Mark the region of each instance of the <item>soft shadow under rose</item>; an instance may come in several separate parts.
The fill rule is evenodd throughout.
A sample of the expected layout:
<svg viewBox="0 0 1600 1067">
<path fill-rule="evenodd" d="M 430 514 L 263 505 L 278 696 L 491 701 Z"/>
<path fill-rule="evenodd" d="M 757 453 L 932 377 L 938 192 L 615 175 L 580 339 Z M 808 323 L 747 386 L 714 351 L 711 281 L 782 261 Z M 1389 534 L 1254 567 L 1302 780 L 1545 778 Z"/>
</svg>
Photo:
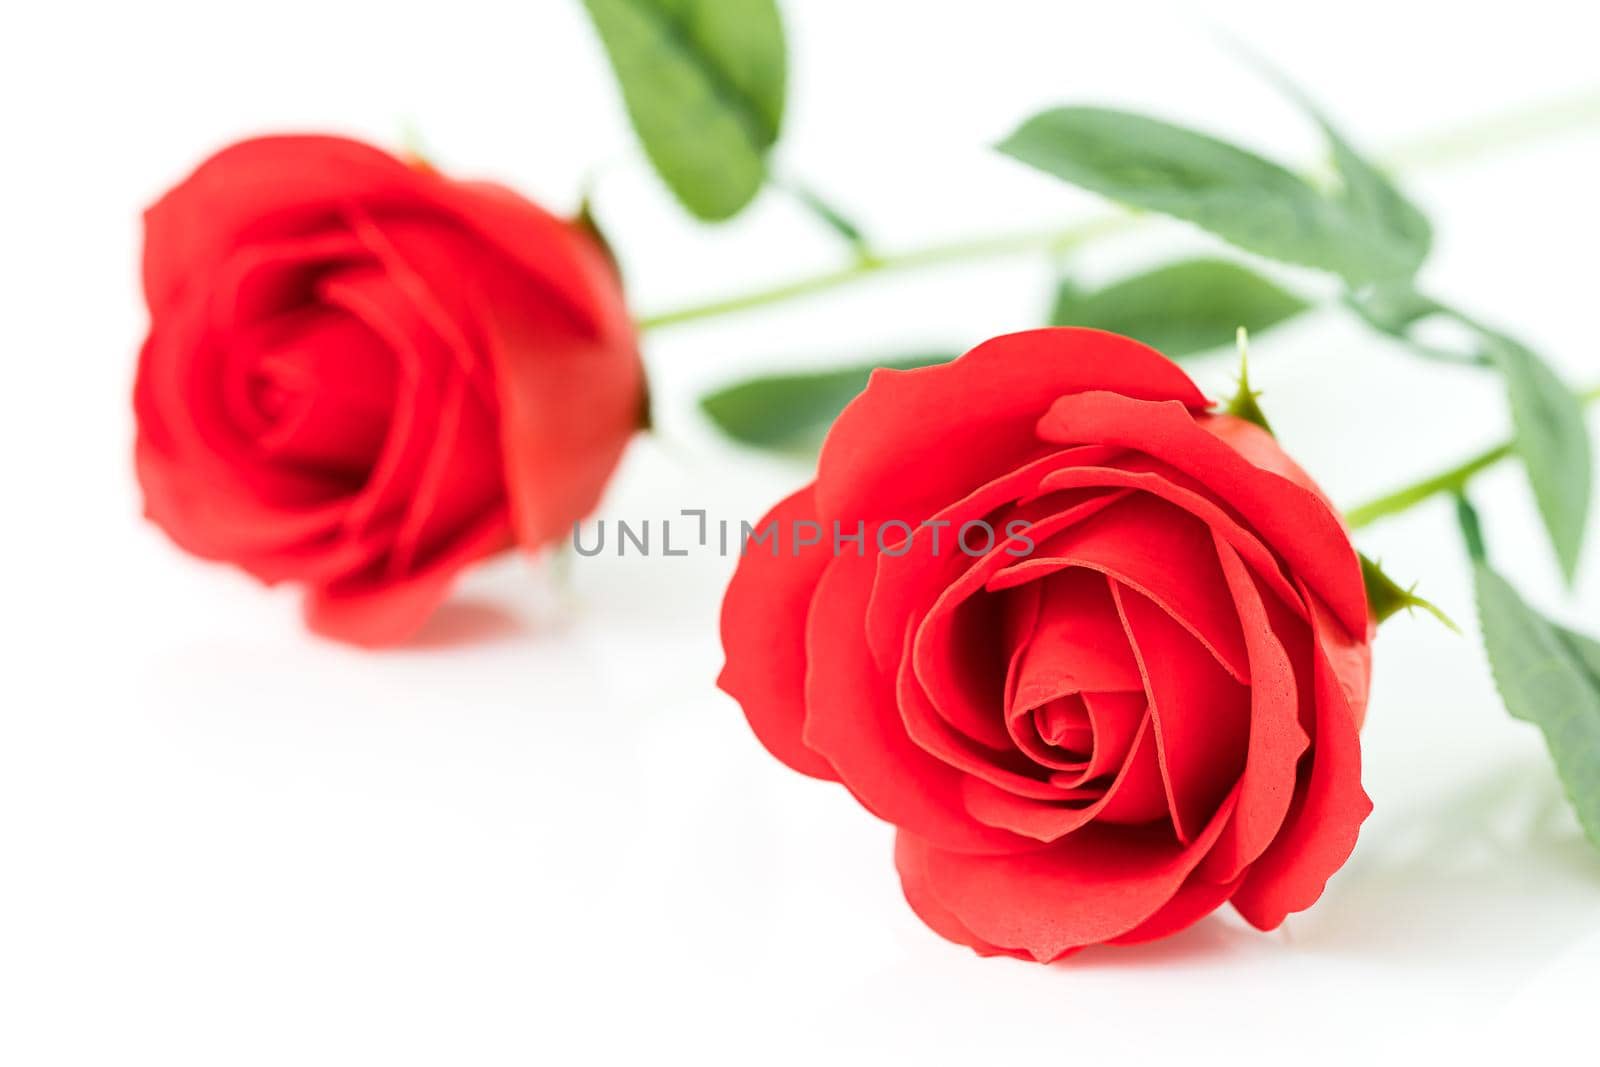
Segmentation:
<svg viewBox="0 0 1600 1067">
<path fill-rule="evenodd" d="M 333 137 L 287 136 L 246 141 L 219 152 L 147 211 L 143 275 L 152 326 L 140 356 L 136 387 L 137 465 L 148 515 L 189 552 L 236 564 L 264 581 L 304 584 L 308 624 L 320 633 L 368 646 L 397 642 L 415 632 L 465 565 L 516 544 L 533 549 L 553 543 L 594 505 L 644 410 L 643 381 L 634 333 L 612 263 L 591 233 L 496 185 L 454 181 L 359 143 Z"/>
<path fill-rule="evenodd" d="M 1349 854 L 1371 805 L 1361 786 L 1358 729 L 1366 706 L 1372 629 L 1357 557 L 1334 510 L 1264 429 L 1217 413 L 1177 365 L 1136 342 L 1094 330 L 1052 329 L 998 337 L 943 367 L 879 372 L 829 431 L 815 482 L 777 505 L 760 527 L 777 520 L 782 545 L 751 543 L 725 596 L 721 629 L 727 661 L 719 684 L 739 701 L 762 744 L 796 771 L 841 783 L 869 810 L 898 827 L 896 861 L 909 904 L 934 931 L 980 952 L 1051 961 L 1093 944 L 1148 941 L 1184 929 L 1225 902 L 1261 929 L 1311 905 Z M 952 547 L 971 522 L 996 531 L 1027 530 L 970 554 Z"/>
</svg>

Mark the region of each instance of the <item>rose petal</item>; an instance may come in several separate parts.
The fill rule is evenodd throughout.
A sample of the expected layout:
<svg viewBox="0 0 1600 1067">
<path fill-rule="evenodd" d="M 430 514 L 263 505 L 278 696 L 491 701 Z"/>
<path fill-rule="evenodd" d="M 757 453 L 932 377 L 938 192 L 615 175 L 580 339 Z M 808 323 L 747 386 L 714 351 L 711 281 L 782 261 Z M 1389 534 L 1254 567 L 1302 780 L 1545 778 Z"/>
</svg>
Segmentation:
<svg viewBox="0 0 1600 1067">
<path fill-rule="evenodd" d="M 1118 777 L 1107 789 L 1107 800 L 1096 816 L 1097 823 L 1137 826 L 1168 818 L 1169 804 L 1159 761 L 1159 747 L 1156 743 L 1153 717 L 1146 705 L 1130 747 L 1126 763 Z M 1054 781 L 1065 782 L 1055 776 Z"/>
<path fill-rule="evenodd" d="M 1196 419 L 1196 423 L 1208 433 L 1222 441 L 1254 465 L 1288 480 L 1316 496 L 1338 517 L 1338 510 L 1306 472 L 1285 453 L 1271 432 L 1253 423 L 1237 417 L 1221 413 L 1209 413 Z"/>
<path fill-rule="evenodd" d="M 307 301 L 319 276 L 362 259 L 362 248 L 349 234 L 335 232 L 252 243 L 237 250 L 216 270 L 211 289 L 196 289 L 157 314 L 140 359 L 134 399 L 139 431 L 136 458 L 148 515 L 191 553 L 233 561 L 266 582 L 291 577 L 319 580 L 370 561 L 370 546 L 342 545 L 339 530 L 351 478 L 330 455 L 329 435 L 387 420 L 387 411 L 359 415 L 368 392 L 390 404 L 393 387 L 371 357 L 384 355 L 357 339 L 334 343 L 305 343 L 318 330 L 349 327 L 348 317 Z M 312 372 L 306 357 L 328 384 L 304 383 L 298 396 L 279 397 L 275 414 L 264 409 L 263 384 Z M 328 357 L 335 348 L 369 380 L 358 384 Z M 323 463 L 283 463 L 277 450 L 286 450 L 307 459 L 321 454 Z M 347 451 L 368 450 L 360 441 Z"/>
<path fill-rule="evenodd" d="M 424 181 L 419 173 L 373 147 L 343 138 L 315 136 L 285 136 L 254 139 L 234 144 L 213 155 L 145 212 L 144 288 L 151 308 L 168 308 L 191 282 L 205 285 L 228 254 L 245 242 L 311 235 L 336 227 L 342 207 L 350 202 L 415 204 Z"/>
<path fill-rule="evenodd" d="M 1342 866 L 1354 848 L 1361 824 L 1373 808 L 1360 782 L 1361 756 L 1358 735 L 1359 711 L 1350 703 L 1349 692 L 1366 679 L 1351 677 L 1365 658 L 1365 643 L 1352 640 L 1326 606 L 1306 592 L 1312 608 L 1314 643 L 1313 660 L 1317 718 L 1311 753 L 1311 767 L 1297 791 L 1284 825 L 1270 847 L 1255 861 L 1231 902 L 1245 919 L 1261 929 L 1274 929 L 1288 914 L 1308 908 L 1320 896 L 1329 877 Z M 1334 665 L 1343 662 L 1345 674 Z"/>
<path fill-rule="evenodd" d="M 491 514 L 398 579 L 380 565 L 312 589 L 305 603 L 306 622 L 313 631 L 345 642 L 368 647 L 381 647 L 397 644 L 412 636 L 447 595 L 456 575 L 469 564 L 507 548 L 511 542 L 509 522 L 504 512 Z"/>
<path fill-rule="evenodd" d="M 210 279 L 209 299 L 215 324 L 224 324 L 234 329 L 276 317 L 287 312 L 303 312 L 316 308 L 316 283 L 330 271 L 372 262 L 367 247 L 345 228 L 339 228 L 306 235 L 271 239 L 254 239 L 233 249 Z"/>
<path fill-rule="evenodd" d="M 1151 495 L 1134 493 L 1091 518 L 1040 542 L 1034 556 L 1001 569 L 989 582 L 989 589 L 1001 589 L 1069 567 L 1081 567 L 1100 572 L 1158 604 L 1196 639 L 1238 682 L 1248 683 L 1248 660 L 1244 639 L 1217 560 L 1213 540 L 1207 528 L 1185 512 Z"/>
<path fill-rule="evenodd" d="M 385 266 L 391 280 L 482 392 L 484 401 L 497 415 L 506 489 L 510 494 L 520 542 L 533 549 L 558 541 L 574 522 L 592 511 L 623 450 L 641 421 L 645 399 L 642 368 L 629 327 L 612 323 L 598 333 L 524 273 L 474 247 L 460 231 L 413 221 L 365 222 L 354 213 L 355 226 Z M 489 463 L 485 468 L 498 475 L 500 463 Z M 602 282 L 615 290 L 614 278 Z"/>
<path fill-rule="evenodd" d="M 498 373 L 503 453 L 519 541 L 527 547 L 542 546 L 559 541 L 573 522 L 592 512 L 630 439 L 645 420 L 646 403 L 642 365 L 632 341 L 596 340 L 559 332 L 529 290 L 509 291 L 491 297 L 490 351 Z"/>
<path fill-rule="evenodd" d="M 1243 769 L 1250 725 L 1249 690 L 1231 679 L 1193 637 L 1154 602 L 1118 583 L 1111 587 L 1144 679 L 1154 721 L 1158 754 L 1175 827 L 1180 840 L 1189 841 L 1225 799 L 1236 792 L 1238 778 Z"/>
<path fill-rule="evenodd" d="M 492 184 L 453 182 L 425 169 L 410 166 L 370 145 L 339 137 L 290 135 L 258 138 L 234 144 L 213 155 L 146 212 L 144 278 L 147 301 L 152 308 L 169 306 L 190 279 L 207 279 L 232 249 L 247 241 L 304 235 L 331 227 L 341 212 L 356 204 L 378 218 L 390 211 L 410 217 L 434 208 L 440 219 L 465 227 L 563 301 L 594 338 L 614 341 L 626 322 L 615 277 L 603 252 L 582 232 L 508 190 Z"/>
<path fill-rule="evenodd" d="M 1106 391 L 1059 398 L 1039 422 L 1039 434 L 1047 441 L 1063 444 L 1107 444 L 1142 451 L 1203 482 L 1217 498 L 1224 500 L 1288 562 L 1290 571 L 1323 598 L 1350 634 L 1365 634 L 1367 623 L 1365 591 L 1355 553 L 1338 517 L 1313 493 L 1280 476 L 1258 468 L 1198 424 L 1191 412 L 1178 403 L 1147 403 Z"/>
<path fill-rule="evenodd" d="M 803 743 L 801 734 L 805 719 L 804 693 L 806 670 L 805 619 L 828 557 L 818 545 L 806 551 L 770 553 L 757 547 L 742 557 L 725 594 L 721 612 L 721 636 L 726 662 L 716 684 L 740 704 L 753 731 L 767 750 L 795 771 L 832 781 L 838 778 L 826 760 Z M 761 519 L 758 529 L 776 521 L 782 529 L 791 529 L 794 522 L 813 521 L 812 491 L 809 485 L 781 501 Z"/>
<path fill-rule="evenodd" d="M 592 340 L 607 351 L 632 350 L 636 343 L 633 323 L 624 302 L 620 280 L 609 256 L 589 230 L 566 219 L 558 218 L 511 190 L 492 182 L 447 182 L 435 187 L 435 194 L 484 241 L 492 243 L 523 272 L 538 280 L 544 289 L 555 294 L 580 318 Z"/>
<path fill-rule="evenodd" d="M 1131 339 L 1092 330 L 1057 328 L 1022 332 L 990 339 L 949 364 L 908 371 L 874 370 L 866 390 L 848 405 L 830 429 L 818 461 L 817 510 L 824 519 L 899 519 L 911 521 L 926 516 L 1001 472 L 1011 471 L 1043 451 L 1033 429 L 1038 413 L 1059 397 L 1090 389 L 1111 390 L 1144 400 L 1175 400 L 1198 409 L 1207 402 L 1179 366 Z"/>
<path fill-rule="evenodd" d="M 954 915 L 937 902 L 927 890 L 927 878 L 923 862 L 924 853 L 921 849 L 905 843 L 910 839 L 903 833 L 897 833 L 895 851 L 896 868 L 901 878 L 903 892 L 909 905 L 922 921 L 937 933 L 948 940 L 971 948 L 981 956 L 1008 956 L 1025 959 L 1029 958 L 1025 952 L 1003 949 L 983 941 L 966 929 Z"/>
<path fill-rule="evenodd" d="M 1089 692 L 1083 694 L 1093 728 L 1093 750 L 1085 775 L 1092 779 L 1114 770 L 1132 749 L 1140 724 L 1148 710 L 1148 702 L 1143 692 Z"/>
<path fill-rule="evenodd" d="M 1010 653 L 1003 642 L 1002 600 L 981 595 L 964 600 L 926 620 L 911 645 L 912 667 L 930 703 L 947 724 L 979 744 L 1004 754 L 1014 747 L 1006 725 L 1002 686 Z"/>
<path fill-rule="evenodd" d="M 1020 651 L 1015 690 L 1008 704 L 1011 715 L 1068 693 L 1127 690 L 1142 691 L 1142 677 L 1103 576 L 1081 568 L 1063 571 L 1036 585 L 1040 588 L 1039 616 Z"/>
<path fill-rule="evenodd" d="M 1298 614 L 1305 616 L 1304 605 L 1276 558 L 1254 533 L 1248 530 L 1223 506 L 1204 495 L 1204 487 L 1183 473 L 1149 457 L 1125 451 L 1119 458 L 1115 467 L 1070 467 L 1052 472 L 1041 479 L 1040 492 L 1095 488 L 1136 490 L 1154 495 L 1188 512 L 1205 524 L 1232 547 L 1283 602 Z"/>
<path fill-rule="evenodd" d="M 1059 581 L 1099 583 L 1115 633 L 1109 636 L 1127 649 L 1128 667 L 1121 673 L 1109 676 L 1090 672 L 1102 671 L 1105 664 L 1115 662 L 1114 653 L 1077 662 L 1075 657 L 1063 654 L 1071 672 L 1064 680 L 1069 684 L 1106 681 L 1116 683 L 1127 682 L 1136 692 L 1082 692 L 1096 741 L 1090 758 L 1048 779 L 1063 789 L 1077 788 L 1089 780 L 1111 772 L 1123 763 L 1145 714 L 1146 703 L 1139 674 L 1103 577 L 1075 570 L 1047 580 L 1021 586 L 1007 595 L 1004 628 L 1006 643 L 1013 650 L 1007 670 L 1005 697 L 1009 725 L 1032 708 L 1019 699 L 1023 660 L 1031 653 L 1036 636 L 1047 656 L 1043 669 L 1047 672 L 1061 668 L 1047 657 L 1081 642 L 1092 648 L 1108 640 L 1107 636 L 1080 632 L 1072 625 L 1038 634 L 1043 590 Z M 1158 813 L 1164 802 L 1158 771 L 1154 770 L 1152 750 L 1152 769 Z M 1085 592 L 1073 589 L 1065 599 L 1069 609 Z M 1016 726 L 1011 728 L 1019 748 L 1029 751 Z M 1091 616 L 1081 620 L 1091 624 L 1101 621 Z M 1030 753 L 1042 765 L 1049 765 L 1036 754 Z"/>
<path fill-rule="evenodd" d="M 845 554 L 828 562 L 811 603 L 806 632 L 807 672 L 805 686 L 806 716 L 802 736 L 805 745 L 826 759 L 859 802 L 883 819 L 944 847 L 966 851 L 1003 851 L 1029 847 L 1027 840 L 973 821 L 960 798 L 961 771 L 917 745 L 908 734 L 897 703 L 895 681 L 878 667 L 864 644 L 862 626 L 874 568 L 872 559 Z"/>
<path fill-rule="evenodd" d="M 950 623 L 967 599 L 981 593 L 988 577 L 1013 557 L 1011 548 L 998 544 L 990 553 L 972 562 L 965 572 L 941 591 L 919 626 L 907 632 L 905 647 L 896 667 L 900 710 L 907 731 L 917 744 L 947 763 L 1012 790 L 1053 800 L 1058 794 L 1055 788 L 1033 777 L 1036 769 L 1007 745 L 998 752 L 958 730 L 953 724 L 990 714 L 998 720 L 1001 713 L 999 681 L 1004 664 L 996 662 L 988 690 L 973 689 L 949 669 L 956 658 L 933 651 L 949 648 L 955 640 Z M 1109 498 L 1095 497 L 1080 501 L 1040 520 L 1029 533 L 1040 537 L 1069 526 L 1107 506 Z M 968 711 L 942 711 L 940 704 L 952 707 L 961 700 L 975 705 Z M 917 675 L 918 669 L 927 672 L 927 681 Z"/>
<path fill-rule="evenodd" d="M 1044 848 L 1021 854 L 977 856 L 943 850 L 912 836 L 903 845 L 925 876 L 922 886 L 932 900 L 977 939 L 1000 948 L 1025 951 L 1036 960 L 1048 962 L 1077 947 L 1107 941 L 1133 931 L 1170 901 L 1216 839 L 1234 806 L 1230 797 L 1190 845 L 1177 845 L 1166 828 L 1087 827 Z"/>
<path fill-rule="evenodd" d="M 1053 842 L 1099 819 L 1110 823 L 1146 823 L 1166 812 L 1166 805 L 1150 716 L 1141 715 L 1114 781 L 1100 791 L 1074 788 L 1062 790 L 1062 797 L 1080 801 L 1072 805 L 1023 796 L 971 775 L 962 782 L 963 796 L 969 813 L 983 823 L 1044 842 Z"/>
<path fill-rule="evenodd" d="M 390 574 L 398 576 L 408 572 L 414 559 L 429 554 L 441 542 L 477 516 L 502 507 L 503 493 L 493 424 L 471 398 L 467 377 L 458 372 L 448 375 L 440 405 L 436 428 L 401 524 L 396 533 L 390 560 Z"/>
<path fill-rule="evenodd" d="M 398 523 L 411 508 L 416 485 L 433 451 L 433 444 L 440 431 L 442 411 L 440 401 L 457 366 L 453 353 L 420 317 L 415 306 L 379 266 L 344 269 L 326 277 L 318 286 L 319 298 L 359 318 L 386 343 L 400 372 L 387 439 L 363 487 L 348 500 L 343 523 L 352 537 L 392 518 Z"/>
<path fill-rule="evenodd" d="M 1171 900 L 1156 913 L 1128 933 L 1112 939 L 1109 944 L 1124 945 L 1144 943 L 1171 936 L 1193 925 L 1210 914 L 1236 891 L 1241 879 L 1221 883 L 1210 881 L 1197 872 L 1189 877 Z"/>
<path fill-rule="evenodd" d="M 909 646 L 897 672 L 895 690 L 903 729 L 917 746 L 947 766 L 983 780 L 1017 795 L 1050 801 L 1059 800 L 1065 795 L 1060 787 L 1050 782 L 1047 771 L 1013 748 L 998 751 L 983 746 L 951 727 L 933 704 L 928 694 L 914 674 Z"/>
<path fill-rule="evenodd" d="M 868 641 L 881 664 L 888 665 L 899 655 L 908 626 L 922 618 L 953 581 L 972 567 L 973 560 L 950 546 L 965 521 L 993 518 L 1002 506 L 1026 496 L 1035 496 L 1042 479 L 1053 471 L 1082 462 L 1100 462 L 1115 454 L 1114 449 L 1060 449 L 992 480 L 924 520 L 887 518 L 885 535 L 894 539 L 878 557 L 877 572 L 867 622 Z M 1020 519 L 1028 523 L 1047 522 L 1046 530 L 1064 528 L 1057 516 L 1099 495 L 1104 506 L 1114 494 L 1057 494 L 1049 500 L 1041 500 Z M 990 556 L 1005 552 L 1018 559 L 1027 543 L 997 543 Z M 1093 512 L 1093 507 L 1071 512 L 1074 522 Z M 997 539 L 1004 539 L 1007 532 L 1003 521 L 996 530 Z M 911 526 L 909 538 L 899 524 Z"/>
<path fill-rule="evenodd" d="M 205 416 L 205 394 L 196 395 L 187 385 L 195 362 L 216 351 L 207 339 L 189 333 L 195 322 L 187 316 L 173 316 L 165 329 L 151 335 L 141 356 L 135 390 L 135 405 L 139 426 L 135 458 L 146 514 L 188 551 L 205 558 L 234 560 L 266 582 L 286 576 L 273 558 L 285 548 L 322 542 L 339 531 L 344 509 L 343 500 L 329 498 L 326 479 L 299 473 L 240 478 L 239 471 L 259 469 L 259 465 L 240 466 L 233 461 L 243 443 L 216 448 L 194 421 Z"/>
<path fill-rule="evenodd" d="M 1298 760 L 1311 741 L 1300 725 L 1301 700 L 1293 664 L 1267 613 L 1264 601 L 1244 562 L 1219 536 L 1216 545 L 1250 647 L 1251 703 L 1248 751 L 1240 781 L 1239 800 L 1235 815 L 1201 869 L 1204 876 L 1216 882 L 1234 883 L 1246 867 L 1267 848 L 1283 823 L 1295 791 Z"/>
<path fill-rule="evenodd" d="M 254 361 L 248 387 L 273 393 L 275 411 L 263 419 L 256 436 L 257 447 L 274 461 L 358 487 L 383 445 L 394 400 L 395 362 L 377 336 L 358 320 L 346 315 L 325 312 L 306 317 L 306 325 L 281 338 L 278 344 Z"/>
</svg>

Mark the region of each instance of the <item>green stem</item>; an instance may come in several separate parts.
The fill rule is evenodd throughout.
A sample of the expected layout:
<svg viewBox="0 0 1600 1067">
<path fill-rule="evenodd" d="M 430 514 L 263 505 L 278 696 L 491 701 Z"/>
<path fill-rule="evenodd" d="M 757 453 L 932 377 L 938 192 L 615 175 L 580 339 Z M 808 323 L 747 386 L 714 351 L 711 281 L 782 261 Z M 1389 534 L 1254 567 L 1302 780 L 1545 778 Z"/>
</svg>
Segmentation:
<svg viewBox="0 0 1600 1067">
<path fill-rule="evenodd" d="M 765 306 L 836 288 L 873 275 L 933 265 L 973 261 L 1039 252 L 1060 252 L 1128 228 L 1138 221 L 1137 215 L 1120 214 L 1045 230 L 1015 232 L 976 239 L 934 244 L 896 254 L 870 256 L 843 267 L 806 276 L 779 285 L 641 318 L 637 326 L 645 331 Z"/>
<path fill-rule="evenodd" d="M 638 328 L 647 331 L 777 304 L 844 286 L 878 274 L 924 267 L 1045 252 L 1061 252 L 1135 226 L 1141 217 L 1121 212 L 1070 225 L 923 246 L 900 253 L 868 257 L 848 265 L 728 297 L 640 317 Z M 1539 102 L 1474 123 L 1419 139 L 1384 156 L 1389 166 L 1410 169 L 1444 166 L 1539 139 L 1564 134 L 1600 123 L 1600 90 L 1590 90 L 1577 96 Z"/>
<path fill-rule="evenodd" d="M 1445 470 L 1412 483 L 1346 511 L 1345 520 L 1351 529 L 1364 527 L 1382 518 L 1402 512 L 1436 495 L 1462 490 L 1473 477 L 1512 455 L 1515 442 L 1505 441 L 1476 454 Z M 1580 400 L 1586 406 L 1600 401 L 1600 386 L 1594 386 L 1579 394 Z"/>
<path fill-rule="evenodd" d="M 1408 509 L 1438 494 L 1460 490 L 1476 474 L 1496 464 L 1511 454 L 1513 445 L 1508 441 L 1485 450 L 1446 470 L 1379 497 L 1345 512 L 1346 523 L 1353 529 L 1368 525 L 1380 519 Z"/>
<path fill-rule="evenodd" d="M 1447 166 L 1480 158 L 1487 153 L 1499 152 L 1600 124 L 1600 87 L 1592 87 L 1574 96 L 1543 100 L 1510 109 L 1488 118 L 1458 125 L 1399 145 L 1385 155 L 1386 165 L 1401 170 Z"/>
</svg>

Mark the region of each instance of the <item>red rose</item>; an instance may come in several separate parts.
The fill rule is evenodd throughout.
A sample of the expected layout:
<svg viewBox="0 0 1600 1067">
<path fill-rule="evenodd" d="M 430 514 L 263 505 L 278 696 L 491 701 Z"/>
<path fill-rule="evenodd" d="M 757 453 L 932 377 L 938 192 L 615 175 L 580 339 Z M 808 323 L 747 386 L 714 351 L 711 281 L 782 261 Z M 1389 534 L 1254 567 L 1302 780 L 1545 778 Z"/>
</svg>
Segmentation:
<svg viewBox="0 0 1600 1067">
<path fill-rule="evenodd" d="M 719 684 L 739 701 L 764 746 L 798 772 L 841 782 L 866 808 L 897 826 L 896 861 L 909 904 L 935 932 L 979 951 L 1049 961 L 1091 944 L 1136 942 L 1173 934 L 1228 901 L 1252 924 L 1267 929 L 1314 902 L 1351 850 L 1371 804 L 1361 788 L 1358 736 L 1370 671 L 1370 622 L 1358 561 L 1337 514 L 1267 432 L 1239 419 L 1208 413 L 1208 402 L 1177 366 L 1137 342 L 1096 331 L 1055 328 L 992 339 L 949 365 L 911 371 L 880 370 L 830 430 L 814 483 L 780 503 L 756 531 L 775 521 L 780 544 L 752 540 L 725 597 L 721 630 L 728 661 Z"/>
<path fill-rule="evenodd" d="M 588 232 L 495 185 L 453 181 L 354 141 L 327 137 L 275 137 L 244 142 L 218 153 L 147 212 L 143 278 L 152 324 L 140 358 L 136 388 L 137 464 L 148 513 L 185 550 L 237 564 L 266 582 L 293 581 L 308 585 L 307 620 L 319 632 L 365 645 L 397 641 L 412 632 L 444 596 L 455 573 L 474 560 L 517 543 L 532 549 L 553 542 L 592 507 L 641 416 L 644 384 L 634 336 L 612 265 Z"/>
</svg>

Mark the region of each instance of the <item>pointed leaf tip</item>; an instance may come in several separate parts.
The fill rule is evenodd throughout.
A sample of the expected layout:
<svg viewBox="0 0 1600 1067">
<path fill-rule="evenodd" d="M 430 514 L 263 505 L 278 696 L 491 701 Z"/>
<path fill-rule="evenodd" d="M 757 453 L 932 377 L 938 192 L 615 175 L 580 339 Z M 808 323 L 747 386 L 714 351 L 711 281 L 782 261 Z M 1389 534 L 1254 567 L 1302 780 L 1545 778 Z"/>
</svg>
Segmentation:
<svg viewBox="0 0 1600 1067">
<path fill-rule="evenodd" d="M 617 77 L 629 118 L 655 170 L 690 213 L 707 222 L 733 217 L 752 200 L 767 178 L 767 154 L 778 138 L 785 104 L 787 64 L 783 26 L 774 0 L 583 0 Z"/>
</svg>

